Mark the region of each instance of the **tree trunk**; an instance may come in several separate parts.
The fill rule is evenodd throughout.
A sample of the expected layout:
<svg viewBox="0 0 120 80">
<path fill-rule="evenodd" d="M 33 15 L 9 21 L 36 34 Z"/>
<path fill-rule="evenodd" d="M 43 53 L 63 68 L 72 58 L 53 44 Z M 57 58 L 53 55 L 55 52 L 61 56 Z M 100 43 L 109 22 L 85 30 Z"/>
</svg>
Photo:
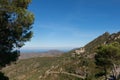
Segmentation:
<svg viewBox="0 0 120 80">
<path fill-rule="evenodd" d="M 113 72 L 114 74 L 113 75 L 115 79 L 116 80 L 117 78 L 116 66 L 117 65 L 113 64 Z"/>
<path fill-rule="evenodd" d="M 107 80 L 107 70 L 105 66 L 104 65 L 105 76 L 105 80 Z"/>
</svg>

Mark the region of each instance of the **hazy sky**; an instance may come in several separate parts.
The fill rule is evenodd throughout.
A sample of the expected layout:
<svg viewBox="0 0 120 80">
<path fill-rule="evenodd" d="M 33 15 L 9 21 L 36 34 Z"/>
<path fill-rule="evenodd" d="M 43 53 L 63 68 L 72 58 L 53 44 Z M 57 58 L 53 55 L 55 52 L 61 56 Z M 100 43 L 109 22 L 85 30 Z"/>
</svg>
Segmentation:
<svg viewBox="0 0 120 80">
<path fill-rule="evenodd" d="M 35 21 L 33 27 L 34 36 L 33 37 L 30 42 L 27 42 L 23 49 L 45 48 L 51 48 L 55 49 L 62 48 L 68 48 L 79 47 L 83 46 L 98 36 L 102 34 L 107 31 L 108 32 L 113 33 L 111 32 L 116 32 L 120 31 L 120 0 L 32 0 L 32 2 L 29 7 L 29 10 L 33 12 L 35 16 Z"/>
</svg>

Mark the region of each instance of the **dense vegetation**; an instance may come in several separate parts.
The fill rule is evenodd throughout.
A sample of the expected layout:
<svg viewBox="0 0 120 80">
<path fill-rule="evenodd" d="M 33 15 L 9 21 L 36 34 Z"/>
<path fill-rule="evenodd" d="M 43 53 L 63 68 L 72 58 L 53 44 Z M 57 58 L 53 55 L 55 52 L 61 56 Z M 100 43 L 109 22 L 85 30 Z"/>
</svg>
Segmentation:
<svg viewBox="0 0 120 80">
<path fill-rule="evenodd" d="M 19 49 L 23 46 L 26 41 L 29 41 L 32 36 L 32 32 L 31 30 L 34 19 L 34 15 L 30 12 L 27 10 L 28 6 L 31 1 L 32 0 L 0 0 L 0 70 L 7 65 L 8 65 L 12 62 L 16 61 L 17 60 L 20 53 L 20 50 Z M 0 80 L 6 80 L 9 78 L 5 77 L 3 76 L 5 75 L 0 72 Z"/>
<path fill-rule="evenodd" d="M 24 45 L 24 42 L 29 41 L 32 36 L 32 32 L 31 30 L 34 19 L 34 15 L 30 12 L 27 10 L 28 6 L 31 1 L 32 0 L 0 0 L 0 69 L 8 64 L 12 62 L 10 61 L 16 61 L 18 57 L 20 52 L 19 49 L 20 48 Z"/>
<path fill-rule="evenodd" d="M 99 69 L 103 72 L 103 75 L 105 75 L 105 80 L 109 79 L 107 77 L 107 75 L 110 73 L 107 71 L 112 71 L 111 75 L 114 77 L 111 77 L 115 79 L 113 80 L 119 80 L 117 79 L 119 75 L 119 73 L 117 73 L 119 66 L 118 68 L 116 67 L 120 65 L 120 43 L 116 42 L 113 43 L 107 45 L 103 45 L 99 47 L 96 55 L 95 56 L 95 63 Z"/>
</svg>

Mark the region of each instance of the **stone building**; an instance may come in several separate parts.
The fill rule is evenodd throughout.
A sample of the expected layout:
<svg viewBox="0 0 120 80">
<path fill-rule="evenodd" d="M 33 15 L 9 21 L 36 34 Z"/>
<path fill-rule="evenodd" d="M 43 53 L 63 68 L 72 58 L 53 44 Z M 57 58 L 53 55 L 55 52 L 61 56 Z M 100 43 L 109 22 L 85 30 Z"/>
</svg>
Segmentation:
<svg viewBox="0 0 120 80">
<path fill-rule="evenodd" d="M 75 50 L 75 53 L 79 55 L 80 54 L 84 53 L 85 52 L 85 48 L 84 47 L 80 47 L 82 48 Z"/>
</svg>

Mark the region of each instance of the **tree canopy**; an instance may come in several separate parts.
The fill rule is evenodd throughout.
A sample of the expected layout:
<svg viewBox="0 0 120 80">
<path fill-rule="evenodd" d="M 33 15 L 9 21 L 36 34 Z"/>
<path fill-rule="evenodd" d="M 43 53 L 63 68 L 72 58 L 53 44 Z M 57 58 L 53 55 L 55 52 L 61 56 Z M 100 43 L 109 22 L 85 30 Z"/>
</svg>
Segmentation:
<svg viewBox="0 0 120 80">
<path fill-rule="evenodd" d="M 28 10 L 28 5 L 30 4 L 31 0 L 0 0 L 0 68 L 4 67 L 6 64 L 10 64 L 12 61 L 16 61 L 18 57 L 20 52 L 19 49 L 23 46 L 26 41 L 29 41 L 32 36 L 32 34 L 33 34 L 31 30 L 33 22 L 34 22 L 34 15 L 29 11 Z"/>
<path fill-rule="evenodd" d="M 107 78 L 107 72 L 109 69 L 113 70 L 113 75 L 115 77 L 117 76 L 115 75 L 114 74 L 116 71 L 115 72 L 116 68 L 115 70 L 117 64 L 118 66 L 120 63 L 120 44 L 117 42 L 115 42 L 107 45 L 103 45 L 99 47 L 96 55 L 95 56 L 95 62 L 97 66 L 103 70 L 104 70 L 106 78 Z"/>
</svg>

